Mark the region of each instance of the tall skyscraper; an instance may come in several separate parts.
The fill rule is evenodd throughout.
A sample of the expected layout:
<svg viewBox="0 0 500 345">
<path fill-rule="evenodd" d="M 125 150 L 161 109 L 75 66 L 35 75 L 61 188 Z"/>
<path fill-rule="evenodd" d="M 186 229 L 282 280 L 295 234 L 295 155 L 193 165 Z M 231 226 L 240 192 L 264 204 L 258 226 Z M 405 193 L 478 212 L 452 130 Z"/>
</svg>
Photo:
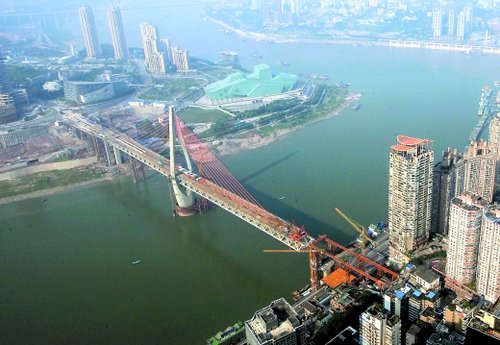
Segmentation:
<svg viewBox="0 0 500 345">
<path fill-rule="evenodd" d="M 432 142 L 427 139 L 412 138 L 404 135 L 398 135 L 396 144 L 391 147 L 389 159 L 389 194 L 388 203 L 389 251 L 389 260 L 398 265 L 402 265 L 408 262 L 407 253 L 415 249 L 422 244 L 426 242 L 429 236 L 431 216 L 433 177 L 433 159 Z"/>
<path fill-rule="evenodd" d="M 477 195 L 468 194 L 456 196 L 452 201 L 450 208 L 448 244 L 446 274 L 450 277 L 464 284 L 470 284 L 475 280 L 477 263 L 477 259 L 481 228 L 481 222 L 483 210 L 487 207 L 488 203 Z"/>
<path fill-rule="evenodd" d="M 500 296 L 500 208 L 496 206 L 484 211 L 481 227 L 481 233 L 478 253 L 477 280 L 477 292 L 484 295 L 485 299 L 494 304 Z"/>
<path fill-rule="evenodd" d="M 456 35 L 458 40 L 462 41 L 465 39 L 466 33 L 466 15 L 462 10 L 457 16 L 457 24 Z"/>
<path fill-rule="evenodd" d="M 455 30 L 455 12 L 452 8 L 448 13 L 448 31 L 447 35 L 450 37 L 454 36 Z"/>
<path fill-rule="evenodd" d="M 167 58 L 166 53 L 162 51 L 162 45 L 161 47 L 158 31 L 156 26 L 146 23 L 142 23 L 140 26 L 145 58 L 145 66 L 151 73 L 156 74 L 166 74 L 167 70 Z"/>
<path fill-rule="evenodd" d="M 456 181 L 455 166 L 460 157 L 457 150 L 448 148 L 443 154 L 442 160 L 434 166 L 433 177 L 433 186 L 431 216 L 431 232 L 446 235 L 448 232 L 449 209 L 451 201 L 455 196 L 456 187 L 455 186 Z"/>
<path fill-rule="evenodd" d="M 456 173 L 455 195 L 459 195 L 468 192 L 480 196 L 484 199 L 489 202 L 493 200 L 496 159 L 495 154 L 490 150 L 488 142 L 480 141 L 472 141 L 468 147 L 461 160 L 456 165 L 455 173 Z"/>
<path fill-rule="evenodd" d="M 495 156 L 496 161 L 495 184 L 495 191 L 500 190 L 500 113 L 491 120 L 489 130 L 489 146 L 493 155 Z"/>
<path fill-rule="evenodd" d="M 101 57 L 101 50 L 100 45 L 98 39 L 93 13 L 91 7 L 87 6 L 79 8 L 79 14 L 80 20 L 87 56 L 87 58 L 97 58 Z"/>
<path fill-rule="evenodd" d="M 401 322 L 399 318 L 391 314 L 380 306 L 376 305 L 372 305 L 364 312 L 360 316 L 359 344 L 364 345 L 397 345 L 401 344 Z"/>
<path fill-rule="evenodd" d="M 120 7 L 111 7 L 108 11 L 108 18 L 111 34 L 114 52 L 115 59 L 129 59 L 129 53 L 126 41 Z"/>
<path fill-rule="evenodd" d="M 172 62 L 176 67 L 178 71 L 188 71 L 189 69 L 189 60 L 187 51 L 180 49 L 177 47 L 172 47 Z"/>
<path fill-rule="evenodd" d="M 432 22 L 433 38 L 438 40 L 441 36 L 442 32 L 442 11 L 440 7 L 438 7 L 433 10 L 432 17 Z"/>
</svg>

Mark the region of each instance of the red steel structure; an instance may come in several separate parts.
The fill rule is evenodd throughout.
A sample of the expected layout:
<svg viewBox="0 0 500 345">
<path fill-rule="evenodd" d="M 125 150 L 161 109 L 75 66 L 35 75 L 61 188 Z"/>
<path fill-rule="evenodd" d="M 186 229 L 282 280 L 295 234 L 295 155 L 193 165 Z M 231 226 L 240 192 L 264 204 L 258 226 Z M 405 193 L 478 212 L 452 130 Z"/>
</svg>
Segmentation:
<svg viewBox="0 0 500 345">
<path fill-rule="evenodd" d="M 194 160 L 200 171 L 201 176 L 236 194 L 242 198 L 258 206 L 262 207 L 259 203 L 219 160 L 206 144 L 201 141 L 185 124 L 176 114 L 175 117 L 176 131 L 179 139 L 186 147 L 189 153 L 190 158 Z"/>
</svg>

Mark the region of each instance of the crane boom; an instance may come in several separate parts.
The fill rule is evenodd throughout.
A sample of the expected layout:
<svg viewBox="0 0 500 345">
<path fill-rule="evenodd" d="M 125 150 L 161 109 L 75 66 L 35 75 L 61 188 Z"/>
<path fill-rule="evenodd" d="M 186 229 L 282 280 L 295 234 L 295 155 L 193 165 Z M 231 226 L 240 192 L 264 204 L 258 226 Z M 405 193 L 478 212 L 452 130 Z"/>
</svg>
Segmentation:
<svg viewBox="0 0 500 345">
<path fill-rule="evenodd" d="M 378 245 L 379 244 L 368 236 L 364 227 L 350 218 L 346 215 L 339 209 L 335 207 L 335 211 L 340 215 L 355 229 L 359 232 L 366 241 L 368 241 L 373 244 L 374 247 Z M 365 246 L 365 241 L 363 241 L 362 244 L 363 250 Z"/>
</svg>

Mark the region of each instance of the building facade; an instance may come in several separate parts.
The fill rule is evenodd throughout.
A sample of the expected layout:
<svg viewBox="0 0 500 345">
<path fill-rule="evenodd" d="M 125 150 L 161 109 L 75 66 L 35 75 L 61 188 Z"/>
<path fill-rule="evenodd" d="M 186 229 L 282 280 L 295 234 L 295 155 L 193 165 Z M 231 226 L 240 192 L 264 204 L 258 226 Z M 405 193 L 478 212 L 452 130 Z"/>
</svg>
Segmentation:
<svg viewBox="0 0 500 345">
<path fill-rule="evenodd" d="M 498 206 L 485 210 L 482 220 L 481 229 L 481 234 L 478 253 L 477 278 L 476 284 L 478 293 L 484 295 L 485 299 L 494 304 L 500 296 L 500 209 Z"/>
<path fill-rule="evenodd" d="M 64 81 L 63 85 L 64 89 L 64 96 L 66 100 L 80 104 L 91 104 L 107 100 L 124 95 L 132 90 L 130 88 L 124 81 L 100 82 L 90 82 L 68 81 Z"/>
<path fill-rule="evenodd" d="M 433 10 L 432 17 L 432 24 L 433 38 L 438 40 L 441 36 L 442 32 L 442 11 L 440 7 L 438 7 Z"/>
<path fill-rule="evenodd" d="M 496 162 L 495 177 L 495 191 L 500 189 L 500 114 L 496 114 L 498 115 L 491 119 L 489 130 L 489 146 L 491 151 L 495 157 Z"/>
<path fill-rule="evenodd" d="M 433 183 L 432 177 L 433 171 L 433 159 L 432 142 L 427 139 L 414 138 L 403 135 L 398 135 L 396 144 L 391 147 L 389 161 L 389 192 L 388 205 L 389 249 L 389 260 L 396 265 L 402 265 L 408 262 L 407 253 L 415 249 L 427 241 L 429 234 L 431 219 L 432 193 Z"/>
<path fill-rule="evenodd" d="M 455 33 L 455 12 L 452 8 L 448 13 L 448 30 L 447 34 L 449 37 L 453 37 Z"/>
<path fill-rule="evenodd" d="M 189 71 L 189 61 L 188 52 L 177 47 L 172 47 L 171 50 L 171 54 L 172 64 L 176 66 L 177 70 L 182 72 Z"/>
<path fill-rule="evenodd" d="M 487 207 L 488 203 L 479 196 L 468 193 L 468 194 L 458 196 L 453 199 L 450 208 L 448 246 L 446 272 L 448 276 L 464 284 L 470 284 L 475 280 L 481 227 L 481 221 L 483 210 Z"/>
<path fill-rule="evenodd" d="M 442 160 L 434 166 L 433 177 L 433 184 L 431 220 L 431 232 L 446 235 L 448 232 L 448 222 L 449 208 L 451 201 L 455 195 L 455 185 L 456 181 L 455 168 L 456 164 L 460 157 L 457 150 L 448 148 L 447 150 L 443 152 Z"/>
<path fill-rule="evenodd" d="M 456 36 L 459 41 L 463 41 L 465 40 L 466 32 L 466 27 L 467 27 L 466 23 L 467 21 L 465 12 L 461 11 L 457 16 L 457 21 Z"/>
<path fill-rule="evenodd" d="M 364 345 L 397 345 L 401 344 L 401 320 L 396 316 L 392 315 L 386 310 L 376 305 L 372 305 L 364 312 L 360 316 L 359 344 Z"/>
<path fill-rule="evenodd" d="M 95 22 L 92 10 L 92 8 L 88 6 L 83 7 L 79 8 L 79 15 L 85 47 L 87 55 L 87 58 L 92 59 L 101 58 L 101 48 L 98 39 Z"/>
<path fill-rule="evenodd" d="M 129 53 L 126 41 L 122 18 L 121 11 L 119 7 L 111 7 L 108 11 L 108 20 L 111 33 L 112 41 L 114 52 L 114 56 L 116 60 L 123 59 L 129 59 Z"/>
<path fill-rule="evenodd" d="M 494 182 L 496 167 L 496 158 L 494 153 L 490 148 L 488 142 L 480 141 L 472 141 L 464 153 L 462 158 L 456 165 L 456 184 L 455 195 L 470 193 L 475 194 L 490 202 L 493 200 L 494 188 Z"/>
<path fill-rule="evenodd" d="M 166 74 L 168 69 L 167 58 L 167 54 L 163 51 L 161 42 L 160 41 L 157 27 L 153 25 L 146 23 L 142 23 L 140 26 L 141 30 L 141 34 L 145 58 L 145 66 L 151 73 L 156 74 Z"/>
</svg>

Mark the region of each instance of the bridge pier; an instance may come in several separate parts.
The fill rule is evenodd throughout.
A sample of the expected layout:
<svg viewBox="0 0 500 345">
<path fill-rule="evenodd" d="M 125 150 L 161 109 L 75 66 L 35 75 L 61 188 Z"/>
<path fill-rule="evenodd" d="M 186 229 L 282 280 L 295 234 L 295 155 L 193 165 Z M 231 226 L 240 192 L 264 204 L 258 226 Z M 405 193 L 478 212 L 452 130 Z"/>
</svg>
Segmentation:
<svg viewBox="0 0 500 345">
<path fill-rule="evenodd" d="M 115 147 L 113 147 L 113 151 L 115 159 L 116 166 L 117 165 L 121 165 L 123 162 L 121 154 L 121 151 L 119 150 Z"/>
<path fill-rule="evenodd" d="M 175 214 L 181 216 L 188 216 L 192 215 L 196 212 L 195 205 L 195 199 L 192 191 L 180 186 L 177 182 L 176 178 L 175 157 L 175 142 L 176 134 L 173 116 L 173 107 L 169 106 L 169 142 L 170 164 L 169 168 L 170 170 L 170 176 L 169 181 L 177 204 L 173 205 Z M 181 145 L 189 170 L 192 170 L 192 166 L 186 147 Z"/>
</svg>

